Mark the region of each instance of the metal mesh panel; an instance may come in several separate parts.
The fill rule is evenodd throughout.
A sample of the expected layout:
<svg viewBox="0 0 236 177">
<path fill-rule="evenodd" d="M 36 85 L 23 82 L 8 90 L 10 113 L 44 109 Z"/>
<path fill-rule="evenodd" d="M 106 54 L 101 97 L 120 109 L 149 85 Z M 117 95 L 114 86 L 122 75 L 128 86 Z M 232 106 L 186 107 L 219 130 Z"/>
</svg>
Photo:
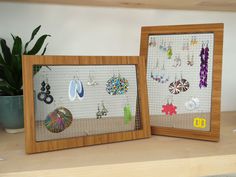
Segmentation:
<svg viewBox="0 0 236 177">
<path fill-rule="evenodd" d="M 36 121 L 35 119 L 36 131 L 36 141 L 41 141 L 73 137 L 92 135 L 116 132 L 129 131 L 139 129 L 141 128 L 141 121 L 139 113 L 137 86 L 136 69 L 135 65 L 109 65 L 99 66 L 93 65 L 95 66 L 50 66 L 50 70 L 46 67 L 42 67 L 38 73 L 34 76 L 35 106 L 35 113 Z M 54 119 L 52 113 L 55 109 L 61 107 L 68 109 L 72 115 L 73 119 L 70 125 L 60 132 L 54 133 L 47 129 L 45 125 L 46 117 L 50 114 L 50 120 Z M 112 76 L 119 77 L 127 79 L 129 84 L 127 93 L 119 95 L 110 95 L 106 90 L 106 83 Z M 80 99 L 78 95 L 73 102 L 69 98 L 69 85 L 72 80 L 81 80 L 84 90 L 84 98 Z M 37 98 L 42 88 L 41 84 L 43 81 L 50 86 L 50 95 L 52 95 L 54 99 L 53 103 L 47 104 L 43 101 L 41 101 Z M 125 123 L 124 114 L 124 106 L 128 103 L 130 104 L 132 119 Z M 107 116 L 103 115 L 101 119 L 97 119 L 98 105 L 102 111 L 102 102 L 108 111 Z M 91 80 L 96 82 L 98 84 L 91 85 Z"/>
<path fill-rule="evenodd" d="M 195 33 L 193 34 L 181 34 L 159 35 L 150 35 L 149 40 L 147 70 L 147 76 L 149 99 L 149 106 L 151 117 L 151 125 L 156 126 L 195 130 L 210 131 L 211 109 L 212 78 L 213 59 L 214 33 Z M 200 53 L 203 45 L 204 49 L 208 46 L 209 50 L 207 82 L 207 87 L 201 88 L 199 87 L 200 77 L 200 66 L 202 62 L 200 57 Z M 187 91 L 181 91 L 177 94 L 172 94 L 169 90 L 170 83 L 174 83 L 182 79 L 188 80 L 189 88 Z M 176 114 L 171 115 L 164 112 L 162 112 L 163 106 L 168 104 L 172 103 L 176 107 Z M 154 79 L 157 76 L 164 75 L 163 80 L 167 80 L 164 84 Z M 204 126 L 197 126 L 194 124 L 199 124 L 197 117 L 206 121 Z M 198 98 L 199 104 L 193 109 L 191 108 L 194 99 Z M 168 58 L 168 49 L 171 48 L 172 56 Z"/>
</svg>

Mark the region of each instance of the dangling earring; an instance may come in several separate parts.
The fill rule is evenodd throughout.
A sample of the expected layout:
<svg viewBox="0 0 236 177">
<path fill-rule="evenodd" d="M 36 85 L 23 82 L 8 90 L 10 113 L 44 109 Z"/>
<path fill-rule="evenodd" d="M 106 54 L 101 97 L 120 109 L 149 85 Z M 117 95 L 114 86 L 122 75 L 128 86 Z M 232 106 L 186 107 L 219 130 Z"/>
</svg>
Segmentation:
<svg viewBox="0 0 236 177">
<path fill-rule="evenodd" d="M 130 122 L 131 122 L 132 118 L 132 113 L 130 105 L 128 101 L 128 96 L 126 96 L 126 103 L 123 109 L 124 113 L 124 123 L 127 124 Z"/>
<path fill-rule="evenodd" d="M 113 95 L 123 95 L 128 92 L 129 84 L 128 80 L 126 78 L 122 77 L 121 76 L 119 73 L 117 78 L 114 74 L 106 83 L 106 90 L 108 94 Z"/>
<path fill-rule="evenodd" d="M 200 88 L 205 87 L 207 87 L 207 82 L 208 70 L 208 66 L 209 52 L 208 43 L 207 43 L 205 48 L 204 49 L 204 44 L 203 42 L 201 51 L 200 55 L 201 59 L 200 70 L 200 79 L 199 86 Z"/>
<path fill-rule="evenodd" d="M 172 55 L 173 55 L 172 48 L 170 45 L 170 42 L 168 46 L 167 53 L 168 59 L 171 59 Z"/>
<path fill-rule="evenodd" d="M 105 107 L 103 100 L 102 102 L 102 111 L 101 109 L 102 116 L 107 116 L 108 111 Z"/>
<path fill-rule="evenodd" d="M 75 75 L 73 79 L 73 80 L 70 81 L 68 91 L 69 100 L 72 101 L 74 101 L 76 98 L 76 94 L 77 96 L 76 92 L 77 88 L 77 84 L 75 79 Z"/>
<path fill-rule="evenodd" d="M 178 81 L 176 80 L 177 78 L 175 74 L 175 81 L 171 83 L 170 82 L 169 88 L 169 92 L 173 94 L 179 94 L 180 93 L 182 88 L 181 87 L 179 79 Z"/>
<path fill-rule="evenodd" d="M 95 86 L 99 84 L 94 80 L 94 78 L 89 71 L 89 79 L 87 83 L 88 86 Z"/>
<path fill-rule="evenodd" d="M 156 66 L 154 68 L 151 72 L 151 78 L 155 81 L 156 81 L 160 82 L 159 71 L 158 72 L 159 67 L 158 69 L 159 66 L 157 65 L 159 65 L 158 58 L 157 59 Z"/>
<path fill-rule="evenodd" d="M 159 78 L 160 76 L 159 83 L 161 83 L 163 84 L 169 81 L 169 74 L 167 77 L 167 73 L 165 71 L 165 64 L 163 64 L 163 66 L 160 72 Z"/>
<path fill-rule="evenodd" d="M 185 79 L 184 80 L 181 73 L 181 79 L 179 81 L 180 91 L 183 92 L 187 91 L 188 90 L 190 86 L 189 82 Z"/>
<path fill-rule="evenodd" d="M 162 106 L 162 112 L 166 114 L 167 115 L 173 116 L 171 115 L 176 114 L 177 114 L 176 109 L 178 108 L 174 105 L 173 105 L 172 101 L 173 103 L 173 98 L 170 104 L 169 99 L 167 99 L 167 104 L 163 105 Z"/>
<path fill-rule="evenodd" d="M 39 99 L 37 100 L 43 101 L 47 104 L 51 104 L 52 103 L 54 99 L 52 95 L 51 96 L 50 88 L 51 88 L 49 84 L 48 83 L 48 79 L 46 75 L 46 84 L 44 80 L 41 84 L 41 92 L 39 92 L 37 98 Z"/>
<path fill-rule="evenodd" d="M 39 101 L 44 101 L 44 100 L 46 96 L 45 89 L 46 91 L 45 87 L 46 85 L 45 81 L 42 81 L 41 86 L 41 90 L 40 88 L 41 92 L 39 92 L 37 97 Z"/>
<path fill-rule="evenodd" d="M 51 104 L 52 103 L 54 99 L 52 95 L 51 96 L 50 92 L 51 94 L 50 89 L 51 88 L 49 84 L 47 82 L 46 89 L 46 93 L 45 91 L 46 95 L 46 98 L 45 96 L 44 102 L 47 104 Z"/>
<path fill-rule="evenodd" d="M 100 111 L 100 107 L 98 103 L 98 109 L 96 110 L 98 110 L 96 114 L 97 118 L 97 119 L 101 119 L 102 117 L 102 112 Z"/>
</svg>

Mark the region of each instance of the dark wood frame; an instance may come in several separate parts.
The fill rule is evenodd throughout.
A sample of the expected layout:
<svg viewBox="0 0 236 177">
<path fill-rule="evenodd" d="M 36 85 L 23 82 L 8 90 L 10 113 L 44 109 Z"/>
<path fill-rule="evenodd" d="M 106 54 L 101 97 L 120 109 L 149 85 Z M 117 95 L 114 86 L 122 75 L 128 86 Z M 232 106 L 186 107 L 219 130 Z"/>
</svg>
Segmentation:
<svg viewBox="0 0 236 177">
<path fill-rule="evenodd" d="M 156 126 L 151 126 L 151 133 L 155 135 L 161 135 L 187 138 L 207 140 L 214 141 L 219 141 L 220 135 L 220 110 L 221 88 L 222 61 L 223 39 L 223 35 L 224 25 L 220 23 L 218 24 L 206 24 L 188 25 L 166 26 L 156 26 L 142 27 L 141 38 L 140 56 L 144 56 L 146 59 L 146 64 L 147 66 L 148 45 L 149 35 L 176 34 L 183 34 L 206 33 L 214 33 L 214 54 L 213 59 L 214 57 L 213 64 L 212 96 L 211 119 L 211 126 L 210 131 L 206 132 L 202 131 L 181 129 L 164 127 Z"/>
<path fill-rule="evenodd" d="M 145 57 L 121 57 L 117 56 L 113 57 L 105 56 L 107 57 L 91 56 L 23 56 L 23 71 L 24 105 L 25 145 L 26 153 L 32 153 L 55 150 L 99 144 L 131 140 L 150 137 L 150 125 L 148 107 L 147 89 L 146 84 L 145 61 Z M 129 64 L 136 65 L 137 75 L 137 81 L 138 93 L 144 93 L 139 95 L 139 105 L 140 115 L 142 126 L 140 130 L 112 133 L 79 137 L 72 138 L 68 138 L 57 140 L 51 140 L 39 142 L 36 141 L 35 122 L 34 112 L 33 79 L 33 65 L 97 65 L 127 65 Z"/>
</svg>

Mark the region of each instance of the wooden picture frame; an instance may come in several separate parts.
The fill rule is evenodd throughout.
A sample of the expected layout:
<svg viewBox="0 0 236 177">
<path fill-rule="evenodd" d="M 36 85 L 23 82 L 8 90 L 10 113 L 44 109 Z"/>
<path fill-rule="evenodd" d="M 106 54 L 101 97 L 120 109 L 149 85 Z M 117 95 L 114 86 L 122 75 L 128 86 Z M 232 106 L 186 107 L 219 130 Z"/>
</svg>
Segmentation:
<svg viewBox="0 0 236 177">
<path fill-rule="evenodd" d="M 148 72 L 148 67 L 149 53 L 148 55 L 149 47 L 149 37 L 153 36 L 172 35 L 186 35 L 190 34 L 195 35 L 207 33 L 210 33 L 214 35 L 213 58 L 213 66 L 212 71 L 213 75 L 212 80 L 212 91 L 211 102 L 210 115 L 211 119 L 210 122 L 210 130 L 208 131 L 193 130 L 177 128 L 173 127 L 167 127 L 156 125 L 152 125 L 152 115 L 150 115 L 151 123 L 151 133 L 155 135 L 161 135 L 187 138 L 214 141 L 219 141 L 220 135 L 220 110 L 221 88 L 222 61 L 223 39 L 223 35 L 224 25 L 220 23 L 215 24 L 201 24 L 185 25 L 163 26 L 150 26 L 142 27 L 141 37 L 140 56 L 144 56 L 146 59 L 147 70 Z M 149 108 L 153 104 L 149 98 Z M 161 42 L 160 40 L 156 42 Z"/>
<path fill-rule="evenodd" d="M 150 137 L 150 127 L 148 107 L 148 103 L 146 83 L 145 70 L 145 58 L 136 56 L 129 57 L 109 56 L 23 56 L 23 73 L 24 105 L 24 115 L 25 137 L 25 143 L 26 153 L 33 153 L 63 149 L 107 143 L 124 141 L 128 140 L 132 140 Z M 57 65 L 61 66 L 63 65 L 82 66 L 95 65 L 93 66 L 112 65 L 135 65 L 136 70 L 138 101 L 136 108 L 139 109 L 139 113 L 141 121 L 141 128 L 137 130 L 100 134 L 67 138 L 58 139 L 45 141 L 36 141 L 36 132 L 34 102 L 34 97 L 33 66 L 40 65 L 46 66 Z"/>
</svg>

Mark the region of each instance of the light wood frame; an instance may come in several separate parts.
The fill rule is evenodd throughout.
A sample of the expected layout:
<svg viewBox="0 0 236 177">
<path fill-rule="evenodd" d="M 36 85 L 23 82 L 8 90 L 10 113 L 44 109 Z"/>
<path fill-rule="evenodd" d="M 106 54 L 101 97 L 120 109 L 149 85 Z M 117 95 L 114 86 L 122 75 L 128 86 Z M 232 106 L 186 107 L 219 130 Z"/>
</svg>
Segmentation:
<svg viewBox="0 0 236 177">
<path fill-rule="evenodd" d="M 148 105 L 147 90 L 146 82 L 145 65 L 145 57 L 126 57 L 112 56 L 114 57 L 106 56 L 23 56 L 23 78 L 24 100 L 24 115 L 25 137 L 25 145 L 26 153 L 32 153 L 70 148 L 77 147 L 108 143 L 115 142 L 138 139 L 151 137 L 150 128 Z M 140 114 L 141 123 L 142 125 L 140 130 L 112 133 L 71 138 L 62 139 L 58 140 L 52 140 L 37 142 L 36 139 L 36 132 L 34 112 L 33 73 L 33 65 L 98 65 L 130 65 L 136 65 L 137 82 L 138 103 Z"/>
<path fill-rule="evenodd" d="M 222 63 L 223 37 L 224 24 L 220 23 L 216 24 L 201 24 L 187 25 L 165 26 L 156 26 L 142 27 L 141 36 L 140 56 L 144 56 L 146 59 L 146 64 L 147 66 L 148 49 L 148 45 L 149 35 L 161 35 L 165 34 L 169 35 L 174 34 L 183 34 L 206 33 L 214 33 L 214 37 L 213 66 L 212 91 L 211 122 L 211 126 L 210 131 L 202 131 L 181 129 L 165 127 L 155 126 L 151 126 L 151 133 L 155 135 L 160 135 L 189 138 L 213 141 L 219 141 L 220 135 L 220 113 L 221 85 Z"/>
</svg>

